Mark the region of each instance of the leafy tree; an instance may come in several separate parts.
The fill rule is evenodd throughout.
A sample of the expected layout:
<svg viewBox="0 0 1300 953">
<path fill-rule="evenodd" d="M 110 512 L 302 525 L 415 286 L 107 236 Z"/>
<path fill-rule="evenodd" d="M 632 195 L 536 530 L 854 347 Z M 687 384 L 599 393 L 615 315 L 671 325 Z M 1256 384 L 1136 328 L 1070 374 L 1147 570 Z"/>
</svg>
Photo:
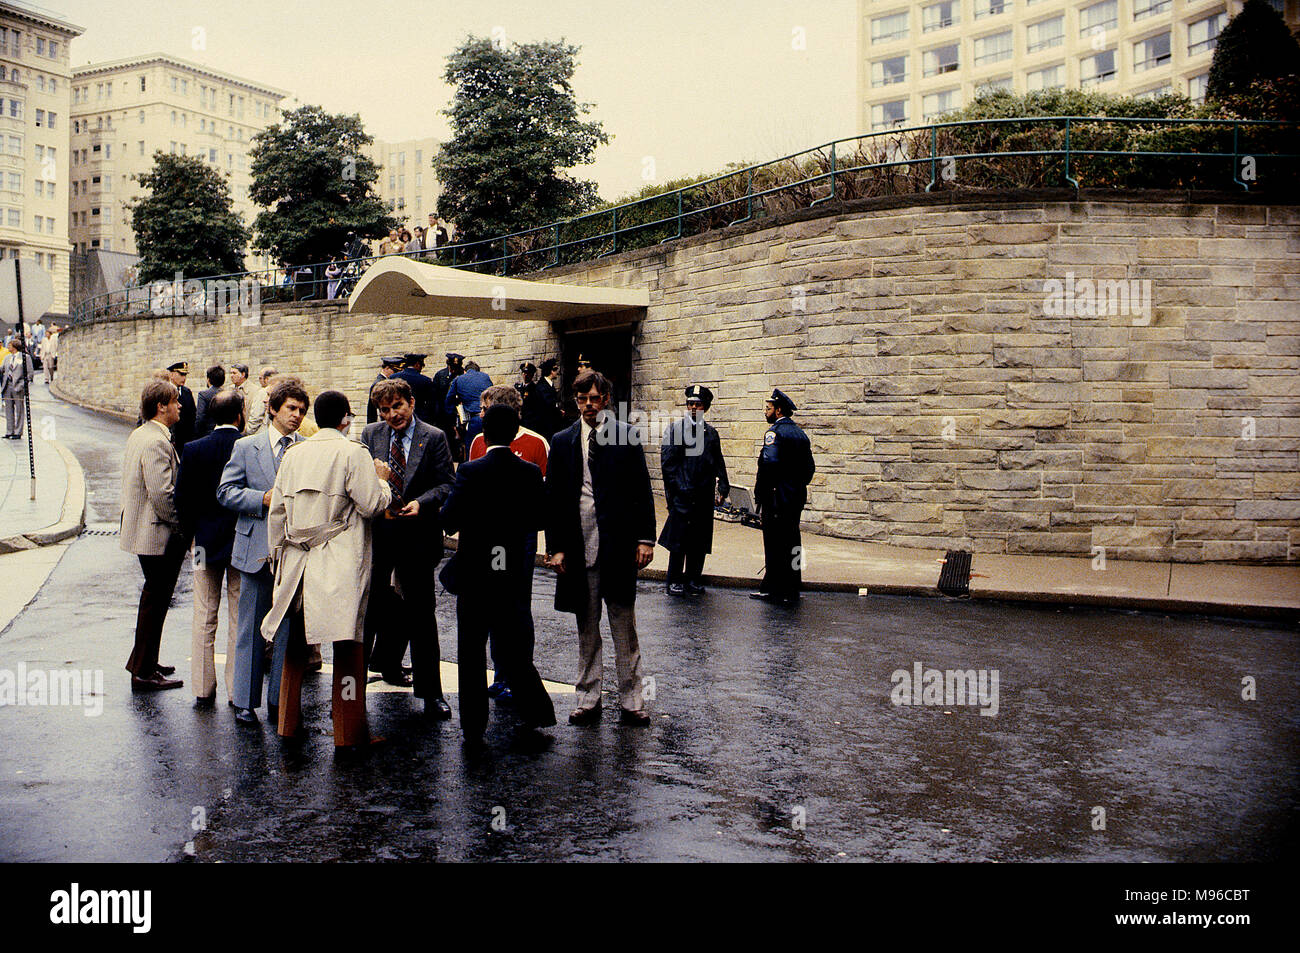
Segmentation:
<svg viewBox="0 0 1300 953">
<path fill-rule="evenodd" d="M 1209 74 L 1207 100 L 1226 117 L 1293 121 L 1300 117 L 1300 76 L 1296 72 L 1296 62 L 1300 57 L 1300 45 L 1275 10 L 1266 3 L 1251 0 L 1220 34 Z"/>
<path fill-rule="evenodd" d="M 128 204 L 137 250 L 141 257 L 137 272 L 140 285 L 162 279 L 171 280 L 178 271 L 188 278 L 235 273 L 243 270 L 244 249 L 248 241 L 248 232 L 232 205 L 227 182 L 221 174 L 197 157 L 167 154 L 155 152 L 153 169 L 136 177 L 147 193 Z"/>
<path fill-rule="evenodd" d="M 318 106 L 307 105 L 284 113 L 281 121 L 254 135 L 250 151 L 252 182 L 249 198 L 264 209 L 254 221 L 255 249 L 268 251 L 280 262 L 297 265 L 322 262 L 342 250 L 349 230 L 363 237 L 382 236 L 397 225 L 372 189 L 379 176 L 376 166 L 365 150 L 374 140 L 365 133 L 359 115 L 331 115 Z"/>
<path fill-rule="evenodd" d="M 452 138 L 441 147 L 432 162 L 442 188 L 437 211 L 471 241 L 523 230 L 583 213 L 599 202 L 596 183 L 571 178 L 564 170 L 593 161 L 596 147 L 610 140 L 598 121 L 581 121 L 592 105 L 577 103 L 571 83 L 579 48 L 560 41 L 498 46 L 486 39 L 470 37 L 448 57 L 445 80 L 456 89 L 451 106 L 443 112 L 451 119 Z"/>
<path fill-rule="evenodd" d="M 1219 36 L 1208 76 L 1207 99 L 1215 101 L 1250 93 L 1252 82 L 1278 80 L 1296 72 L 1296 65 L 1300 58 L 1300 45 L 1287 28 L 1283 18 L 1264 0 L 1247 0 L 1242 9 L 1227 25 Z"/>
</svg>

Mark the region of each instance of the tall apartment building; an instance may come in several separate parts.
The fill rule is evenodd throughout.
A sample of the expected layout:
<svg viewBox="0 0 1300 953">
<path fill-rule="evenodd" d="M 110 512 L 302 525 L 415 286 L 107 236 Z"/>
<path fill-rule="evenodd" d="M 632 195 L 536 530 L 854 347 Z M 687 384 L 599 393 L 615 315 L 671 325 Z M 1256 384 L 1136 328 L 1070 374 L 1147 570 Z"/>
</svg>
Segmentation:
<svg viewBox="0 0 1300 953">
<path fill-rule="evenodd" d="M 151 54 L 78 67 L 72 74 L 70 189 L 68 193 L 71 239 L 79 253 L 95 249 L 137 252 L 126 203 L 142 192 L 134 176 L 152 170 L 155 151 L 199 157 L 227 176 L 234 207 L 249 227 L 258 212 L 247 196 L 251 182 L 248 153 L 253 135 L 278 120 L 284 91 L 162 54 Z M 245 262 L 249 269 L 269 266 L 264 256 L 250 255 Z"/>
<path fill-rule="evenodd" d="M 389 142 L 376 139 L 371 148 L 371 157 L 378 167 L 379 178 L 376 184 L 378 194 L 391 214 L 408 227 L 427 224 L 429 213 L 436 211 L 437 199 L 441 191 L 431 165 L 431 161 L 440 144 L 436 138 L 428 138 Z"/>
<path fill-rule="evenodd" d="M 1086 88 L 1126 95 L 1185 94 L 1195 100 L 1204 99 L 1212 56 L 1219 33 L 1243 5 L 1243 0 L 926 0 L 859 0 L 858 96 L 860 128 L 871 131 L 923 123 L 972 101 L 981 89 L 988 87 L 1021 93 L 1056 88 Z M 1270 0 L 1293 30 L 1300 21 L 1300 0 Z"/>
<path fill-rule="evenodd" d="M 69 179 L 70 79 L 70 41 L 85 31 L 52 13 L 17 3 L 0 2 L 0 257 L 33 259 L 51 274 L 56 295 L 50 313 L 65 316 L 68 311 L 70 245 L 67 194 Z"/>
</svg>

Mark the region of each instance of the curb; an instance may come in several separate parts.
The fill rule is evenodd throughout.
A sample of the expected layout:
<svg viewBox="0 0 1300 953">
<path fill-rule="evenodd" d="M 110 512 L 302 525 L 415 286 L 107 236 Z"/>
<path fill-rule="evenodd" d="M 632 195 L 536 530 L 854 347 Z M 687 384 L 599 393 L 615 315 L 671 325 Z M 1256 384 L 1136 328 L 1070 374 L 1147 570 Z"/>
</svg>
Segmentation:
<svg viewBox="0 0 1300 953">
<path fill-rule="evenodd" d="M 67 473 L 67 486 L 59 521 L 43 528 L 27 533 L 0 539 L 0 555 L 51 545 L 79 535 L 85 524 L 86 493 L 84 472 L 73 454 L 59 441 L 45 441 L 56 450 L 63 460 Z"/>
<path fill-rule="evenodd" d="M 68 394 L 59 387 L 57 380 L 48 387 L 51 394 L 61 400 L 86 410 L 128 422 L 133 420 L 130 414 L 104 406 L 93 404 Z"/>
</svg>

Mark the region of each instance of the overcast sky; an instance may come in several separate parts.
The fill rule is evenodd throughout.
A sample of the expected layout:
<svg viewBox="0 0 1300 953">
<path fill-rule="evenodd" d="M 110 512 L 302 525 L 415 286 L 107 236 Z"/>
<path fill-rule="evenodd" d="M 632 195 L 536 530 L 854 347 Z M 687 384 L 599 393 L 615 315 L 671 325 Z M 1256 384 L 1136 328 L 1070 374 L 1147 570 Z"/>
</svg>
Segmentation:
<svg viewBox="0 0 1300 953">
<path fill-rule="evenodd" d="M 257 0 L 44 0 L 41 5 L 87 30 L 72 45 L 73 66 L 158 51 L 266 83 L 333 112 L 359 112 L 369 133 L 386 140 L 448 135 L 443 110 L 450 94 L 441 77 L 447 53 L 467 35 L 504 35 L 506 42 L 562 38 L 583 48 L 574 87 L 613 138 L 579 174 L 597 181 L 604 199 L 641 189 L 648 155 L 658 181 L 715 170 L 730 161 L 767 159 L 854 133 L 856 0 L 546 0 L 410 0 L 402 3 L 319 0 L 310 3 Z"/>
</svg>

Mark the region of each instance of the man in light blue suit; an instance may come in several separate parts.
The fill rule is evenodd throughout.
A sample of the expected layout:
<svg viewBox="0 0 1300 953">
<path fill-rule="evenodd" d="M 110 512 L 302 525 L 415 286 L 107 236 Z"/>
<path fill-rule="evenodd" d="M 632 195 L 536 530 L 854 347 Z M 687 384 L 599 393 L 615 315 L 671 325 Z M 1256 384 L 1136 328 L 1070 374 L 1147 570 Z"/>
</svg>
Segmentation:
<svg viewBox="0 0 1300 953">
<path fill-rule="evenodd" d="M 217 496 L 222 506 L 239 513 L 230 564 L 241 573 L 233 699 L 238 722 L 258 724 L 256 710 L 261 704 L 264 670 L 261 622 L 271 607 L 274 578 L 269 563 L 269 547 L 266 521 L 272 489 L 284 453 L 300 439 L 297 432 L 309 405 L 309 398 L 298 380 L 289 378 L 272 386 L 267 395 L 268 428 L 237 440 L 222 474 Z M 280 678 L 288 639 L 288 618 L 276 633 L 267 711 L 273 716 L 278 703 Z"/>
</svg>

